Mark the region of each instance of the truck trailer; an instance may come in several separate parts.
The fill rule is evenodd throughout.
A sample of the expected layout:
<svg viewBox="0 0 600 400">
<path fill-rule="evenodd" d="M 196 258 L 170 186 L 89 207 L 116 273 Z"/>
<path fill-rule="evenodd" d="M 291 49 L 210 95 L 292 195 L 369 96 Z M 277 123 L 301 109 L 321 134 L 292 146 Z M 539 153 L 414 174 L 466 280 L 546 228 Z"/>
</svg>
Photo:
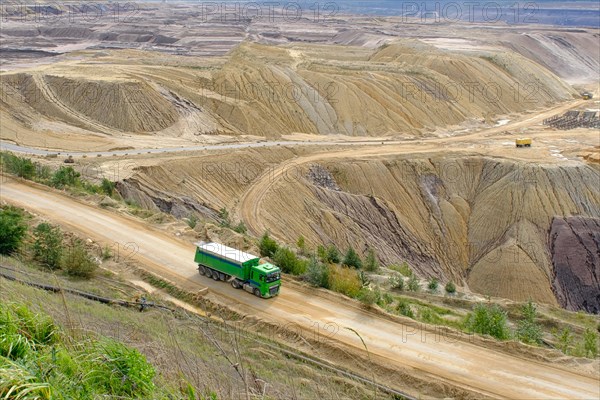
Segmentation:
<svg viewBox="0 0 600 400">
<path fill-rule="evenodd" d="M 241 288 L 261 298 L 270 298 L 279 294 L 281 283 L 280 279 L 281 271 L 277 266 L 269 263 L 260 264 L 260 257 L 217 243 L 209 243 L 197 242 L 196 246 L 195 261 L 198 266 L 199 273 L 215 280 L 229 281 L 236 290 Z"/>
</svg>

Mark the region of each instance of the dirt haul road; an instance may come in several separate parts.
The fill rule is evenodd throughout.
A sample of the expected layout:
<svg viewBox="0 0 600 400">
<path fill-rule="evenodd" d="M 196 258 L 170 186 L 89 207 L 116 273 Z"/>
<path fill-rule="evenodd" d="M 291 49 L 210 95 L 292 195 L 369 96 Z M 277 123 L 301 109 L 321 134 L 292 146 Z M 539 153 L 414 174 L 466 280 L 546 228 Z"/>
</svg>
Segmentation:
<svg viewBox="0 0 600 400">
<path fill-rule="evenodd" d="M 199 276 L 193 262 L 194 246 L 150 227 L 136 220 L 85 204 L 54 191 L 35 185 L 27 184 L 0 176 L 0 201 L 6 201 L 46 217 L 68 229 L 84 235 L 102 244 L 117 243 L 124 247 L 133 242 L 137 251 L 129 254 L 139 263 L 154 271 L 160 270 L 168 277 L 185 286 L 200 289 L 207 286 L 216 296 L 236 300 L 242 308 L 258 318 L 282 324 L 293 323 L 310 331 L 316 322 L 322 327 L 331 326 L 339 327 L 328 339 L 342 347 L 364 357 L 364 348 L 357 336 L 345 326 L 356 330 L 365 340 L 374 363 L 435 382 L 440 382 L 488 397 L 525 399 L 540 398 L 572 398 L 585 399 L 598 398 L 600 393 L 597 378 L 554 365 L 525 359 L 482 347 L 467 340 L 458 340 L 440 335 L 409 322 L 405 324 L 367 312 L 349 302 L 338 301 L 320 296 L 307 296 L 305 291 L 291 284 L 285 285 L 280 296 L 274 299 L 264 300 L 235 289 L 223 282 L 215 282 Z M 403 382 L 387 383 L 402 390 Z"/>
</svg>

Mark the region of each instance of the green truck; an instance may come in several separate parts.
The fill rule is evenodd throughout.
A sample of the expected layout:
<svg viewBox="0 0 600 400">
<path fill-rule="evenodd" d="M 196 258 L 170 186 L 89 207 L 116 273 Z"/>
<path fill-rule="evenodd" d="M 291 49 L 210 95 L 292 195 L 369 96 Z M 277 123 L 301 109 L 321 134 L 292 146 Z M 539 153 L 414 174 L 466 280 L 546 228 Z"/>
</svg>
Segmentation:
<svg viewBox="0 0 600 400">
<path fill-rule="evenodd" d="M 198 270 L 200 274 L 213 278 L 214 280 L 229 281 L 234 288 L 238 289 L 242 288 L 247 291 L 259 297 L 266 298 L 274 297 L 279 294 L 281 281 L 280 280 L 281 271 L 278 267 L 269 263 L 260 264 L 260 257 L 217 243 L 208 243 L 200 242 L 196 244 L 195 262 L 198 264 Z"/>
</svg>

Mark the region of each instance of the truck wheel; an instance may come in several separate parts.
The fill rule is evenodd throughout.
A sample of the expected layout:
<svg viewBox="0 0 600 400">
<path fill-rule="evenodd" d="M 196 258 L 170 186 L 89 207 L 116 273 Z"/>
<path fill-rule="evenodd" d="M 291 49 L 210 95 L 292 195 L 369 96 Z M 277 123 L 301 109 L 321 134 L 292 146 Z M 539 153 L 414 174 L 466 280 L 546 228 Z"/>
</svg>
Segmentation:
<svg viewBox="0 0 600 400">
<path fill-rule="evenodd" d="M 232 287 L 236 289 L 239 289 L 240 287 L 239 283 L 238 283 L 237 279 L 233 279 L 231 282 Z"/>
<path fill-rule="evenodd" d="M 219 279 L 219 273 L 217 271 L 213 270 L 212 272 L 212 276 L 213 280 L 218 281 Z"/>
<path fill-rule="evenodd" d="M 206 270 L 205 267 L 200 265 L 198 268 L 199 273 L 200 275 L 204 275 L 206 274 Z"/>
<path fill-rule="evenodd" d="M 260 297 L 261 297 L 261 294 L 259 289 L 257 288 L 255 288 L 253 292 L 255 296 Z"/>
<path fill-rule="evenodd" d="M 219 280 L 224 281 L 226 280 L 226 278 L 225 274 L 221 273 L 219 273 Z"/>
</svg>

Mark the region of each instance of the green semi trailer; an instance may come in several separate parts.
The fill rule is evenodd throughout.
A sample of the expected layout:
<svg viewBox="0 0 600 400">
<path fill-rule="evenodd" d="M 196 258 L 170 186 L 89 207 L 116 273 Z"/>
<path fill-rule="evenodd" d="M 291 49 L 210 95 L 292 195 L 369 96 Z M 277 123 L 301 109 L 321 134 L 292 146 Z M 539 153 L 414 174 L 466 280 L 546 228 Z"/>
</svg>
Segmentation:
<svg viewBox="0 0 600 400">
<path fill-rule="evenodd" d="M 273 297 L 279 294 L 280 286 L 281 283 L 280 278 L 281 271 L 278 267 L 269 263 L 259 264 L 260 258 L 254 255 L 217 243 L 206 243 L 200 242 L 196 244 L 195 262 L 198 264 L 198 270 L 200 274 L 213 278 L 214 280 L 229 281 L 234 288 L 238 289 L 242 288 L 247 291 L 259 297 L 266 298 Z"/>
</svg>

